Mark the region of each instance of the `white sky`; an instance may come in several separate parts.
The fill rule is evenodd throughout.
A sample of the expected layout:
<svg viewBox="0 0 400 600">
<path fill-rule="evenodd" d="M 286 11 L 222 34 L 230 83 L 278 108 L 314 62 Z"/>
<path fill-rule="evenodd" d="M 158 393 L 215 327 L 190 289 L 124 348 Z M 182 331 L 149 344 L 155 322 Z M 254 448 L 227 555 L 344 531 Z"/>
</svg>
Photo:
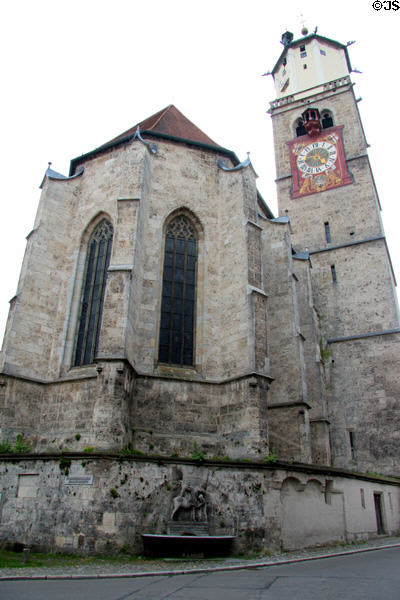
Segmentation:
<svg viewBox="0 0 400 600">
<path fill-rule="evenodd" d="M 272 78 L 260 75 L 273 67 L 282 49 L 280 36 L 287 28 L 300 38 L 301 13 L 310 31 L 317 25 L 319 34 L 344 42 L 357 40 L 349 49 L 352 65 L 364 73 L 352 75 L 357 96 L 363 96 L 359 106 L 370 150 L 370 158 L 383 210 L 382 215 L 394 267 L 400 284 L 400 235 L 397 231 L 399 208 L 397 184 L 399 119 L 396 101 L 400 90 L 398 49 L 400 11 L 374 11 L 371 0 L 337 0 L 333 3 L 283 0 L 204 0 L 200 3 L 181 0 L 119 0 L 21 1 L 3 3 L 0 18 L 2 144 L 1 150 L 2 187 L 0 233 L 1 284 L 0 289 L 0 340 L 8 312 L 8 302 L 15 293 L 25 246 L 25 237 L 32 229 L 40 193 L 39 186 L 49 161 L 55 170 L 68 175 L 69 160 L 91 150 L 164 107 L 172 103 L 217 143 L 236 152 L 241 161 L 250 150 L 253 164 L 259 176 L 259 191 L 276 214 L 275 172 L 271 123 L 266 111 L 275 96 Z"/>
</svg>

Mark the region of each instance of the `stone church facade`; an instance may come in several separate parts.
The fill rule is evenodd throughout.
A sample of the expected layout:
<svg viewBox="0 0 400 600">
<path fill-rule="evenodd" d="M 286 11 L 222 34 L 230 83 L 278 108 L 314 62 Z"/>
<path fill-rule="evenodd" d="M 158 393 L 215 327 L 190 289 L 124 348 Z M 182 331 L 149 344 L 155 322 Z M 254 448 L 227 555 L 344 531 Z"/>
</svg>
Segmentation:
<svg viewBox="0 0 400 600">
<path fill-rule="evenodd" d="M 140 533 L 166 531 L 172 500 L 186 484 L 199 487 L 206 497 L 210 530 L 219 533 L 225 528 L 238 537 L 238 548 L 293 547 L 399 531 L 399 486 L 390 476 L 399 476 L 399 324 L 392 269 L 379 216 L 379 204 L 366 151 L 367 146 L 352 86 L 347 47 L 312 33 L 295 42 L 288 32 L 283 36 L 284 49 L 273 71 L 278 94 L 270 109 L 275 135 L 279 216 L 275 217 L 256 189 L 256 175 L 249 160 L 240 163 L 235 154 L 217 144 L 171 105 L 93 151 L 72 160 L 69 177 L 47 168 L 35 225 L 29 236 L 17 292 L 12 300 L 1 357 L 1 439 L 14 441 L 19 433 L 30 445 L 31 453 L 3 455 L 0 534 L 3 544 L 13 540 L 49 548 L 100 551 L 128 546 L 140 550 Z M 31 515 L 30 534 L 14 515 Z M 344 498 L 354 509 L 343 527 Z M 42 523 L 51 513 L 54 525 Z M 62 516 L 69 510 L 69 526 Z M 320 517 L 311 524 L 316 509 Z"/>
</svg>

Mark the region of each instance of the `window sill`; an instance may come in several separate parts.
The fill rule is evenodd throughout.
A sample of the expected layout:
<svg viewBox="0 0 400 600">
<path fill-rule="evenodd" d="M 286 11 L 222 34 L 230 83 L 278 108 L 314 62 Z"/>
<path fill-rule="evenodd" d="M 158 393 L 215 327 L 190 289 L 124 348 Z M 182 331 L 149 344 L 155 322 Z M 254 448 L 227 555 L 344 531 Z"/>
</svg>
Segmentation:
<svg viewBox="0 0 400 600">
<path fill-rule="evenodd" d="M 159 363 L 155 367 L 155 372 L 157 375 L 169 377 L 174 378 L 180 378 L 185 379 L 189 377 L 191 378 L 194 377 L 199 378 L 199 369 L 194 366 L 189 366 L 171 365 Z"/>
</svg>

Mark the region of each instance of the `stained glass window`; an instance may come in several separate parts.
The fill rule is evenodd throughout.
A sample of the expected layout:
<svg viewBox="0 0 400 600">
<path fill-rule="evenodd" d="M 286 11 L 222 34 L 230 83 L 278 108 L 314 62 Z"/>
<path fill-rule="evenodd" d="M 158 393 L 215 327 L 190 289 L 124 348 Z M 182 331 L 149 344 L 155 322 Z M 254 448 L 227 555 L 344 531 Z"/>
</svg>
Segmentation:
<svg viewBox="0 0 400 600">
<path fill-rule="evenodd" d="M 89 240 L 88 245 L 85 274 L 84 278 L 78 331 L 75 355 L 74 366 L 86 365 L 92 363 L 97 352 L 98 346 L 105 289 L 108 265 L 110 261 L 113 233 L 113 227 L 105 218 L 98 225 L 93 232 Z"/>
<path fill-rule="evenodd" d="M 178 365 L 193 365 L 196 273 L 197 245 L 195 231 L 189 220 L 183 215 L 179 215 L 169 225 L 166 232 L 164 262 L 159 351 L 159 362 Z"/>
</svg>

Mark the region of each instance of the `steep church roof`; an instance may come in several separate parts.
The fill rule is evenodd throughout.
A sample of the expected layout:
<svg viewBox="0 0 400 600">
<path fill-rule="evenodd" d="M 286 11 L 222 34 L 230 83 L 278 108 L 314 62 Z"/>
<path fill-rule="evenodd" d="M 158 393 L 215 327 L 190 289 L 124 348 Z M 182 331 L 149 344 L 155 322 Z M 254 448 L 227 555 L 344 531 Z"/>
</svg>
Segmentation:
<svg viewBox="0 0 400 600">
<path fill-rule="evenodd" d="M 77 176 L 82 174 L 85 162 L 118 146 L 130 142 L 135 136 L 138 126 L 142 137 L 157 137 L 190 145 L 198 146 L 226 156 L 236 165 L 241 164 L 234 152 L 218 145 L 185 116 L 173 105 L 170 105 L 140 122 L 108 142 L 89 152 L 71 160 L 70 166 L 69 177 Z M 260 208 L 267 217 L 273 219 L 273 214 L 258 191 L 257 195 Z M 62 175 L 58 174 L 58 178 L 62 178 Z M 53 173 L 46 173 L 47 176 Z"/>
<path fill-rule="evenodd" d="M 142 121 L 110 141 L 109 143 L 113 143 L 118 141 L 123 138 L 134 134 L 139 126 L 141 131 L 146 131 L 184 139 L 189 141 L 202 143 L 214 146 L 219 146 L 215 142 L 204 133 L 186 117 L 172 104 Z"/>
<path fill-rule="evenodd" d="M 74 174 L 77 166 L 94 157 L 95 156 L 111 149 L 118 145 L 129 142 L 134 136 L 139 126 L 141 136 L 148 137 L 157 137 L 169 139 L 180 142 L 198 145 L 220 152 L 232 158 L 235 164 L 239 162 L 235 154 L 231 151 L 221 147 L 217 144 L 186 117 L 173 105 L 170 105 L 135 125 L 129 129 L 108 142 L 89 152 L 76 158 L 72 159 L 70 167 L 70 175 Z"/>
</svg>

